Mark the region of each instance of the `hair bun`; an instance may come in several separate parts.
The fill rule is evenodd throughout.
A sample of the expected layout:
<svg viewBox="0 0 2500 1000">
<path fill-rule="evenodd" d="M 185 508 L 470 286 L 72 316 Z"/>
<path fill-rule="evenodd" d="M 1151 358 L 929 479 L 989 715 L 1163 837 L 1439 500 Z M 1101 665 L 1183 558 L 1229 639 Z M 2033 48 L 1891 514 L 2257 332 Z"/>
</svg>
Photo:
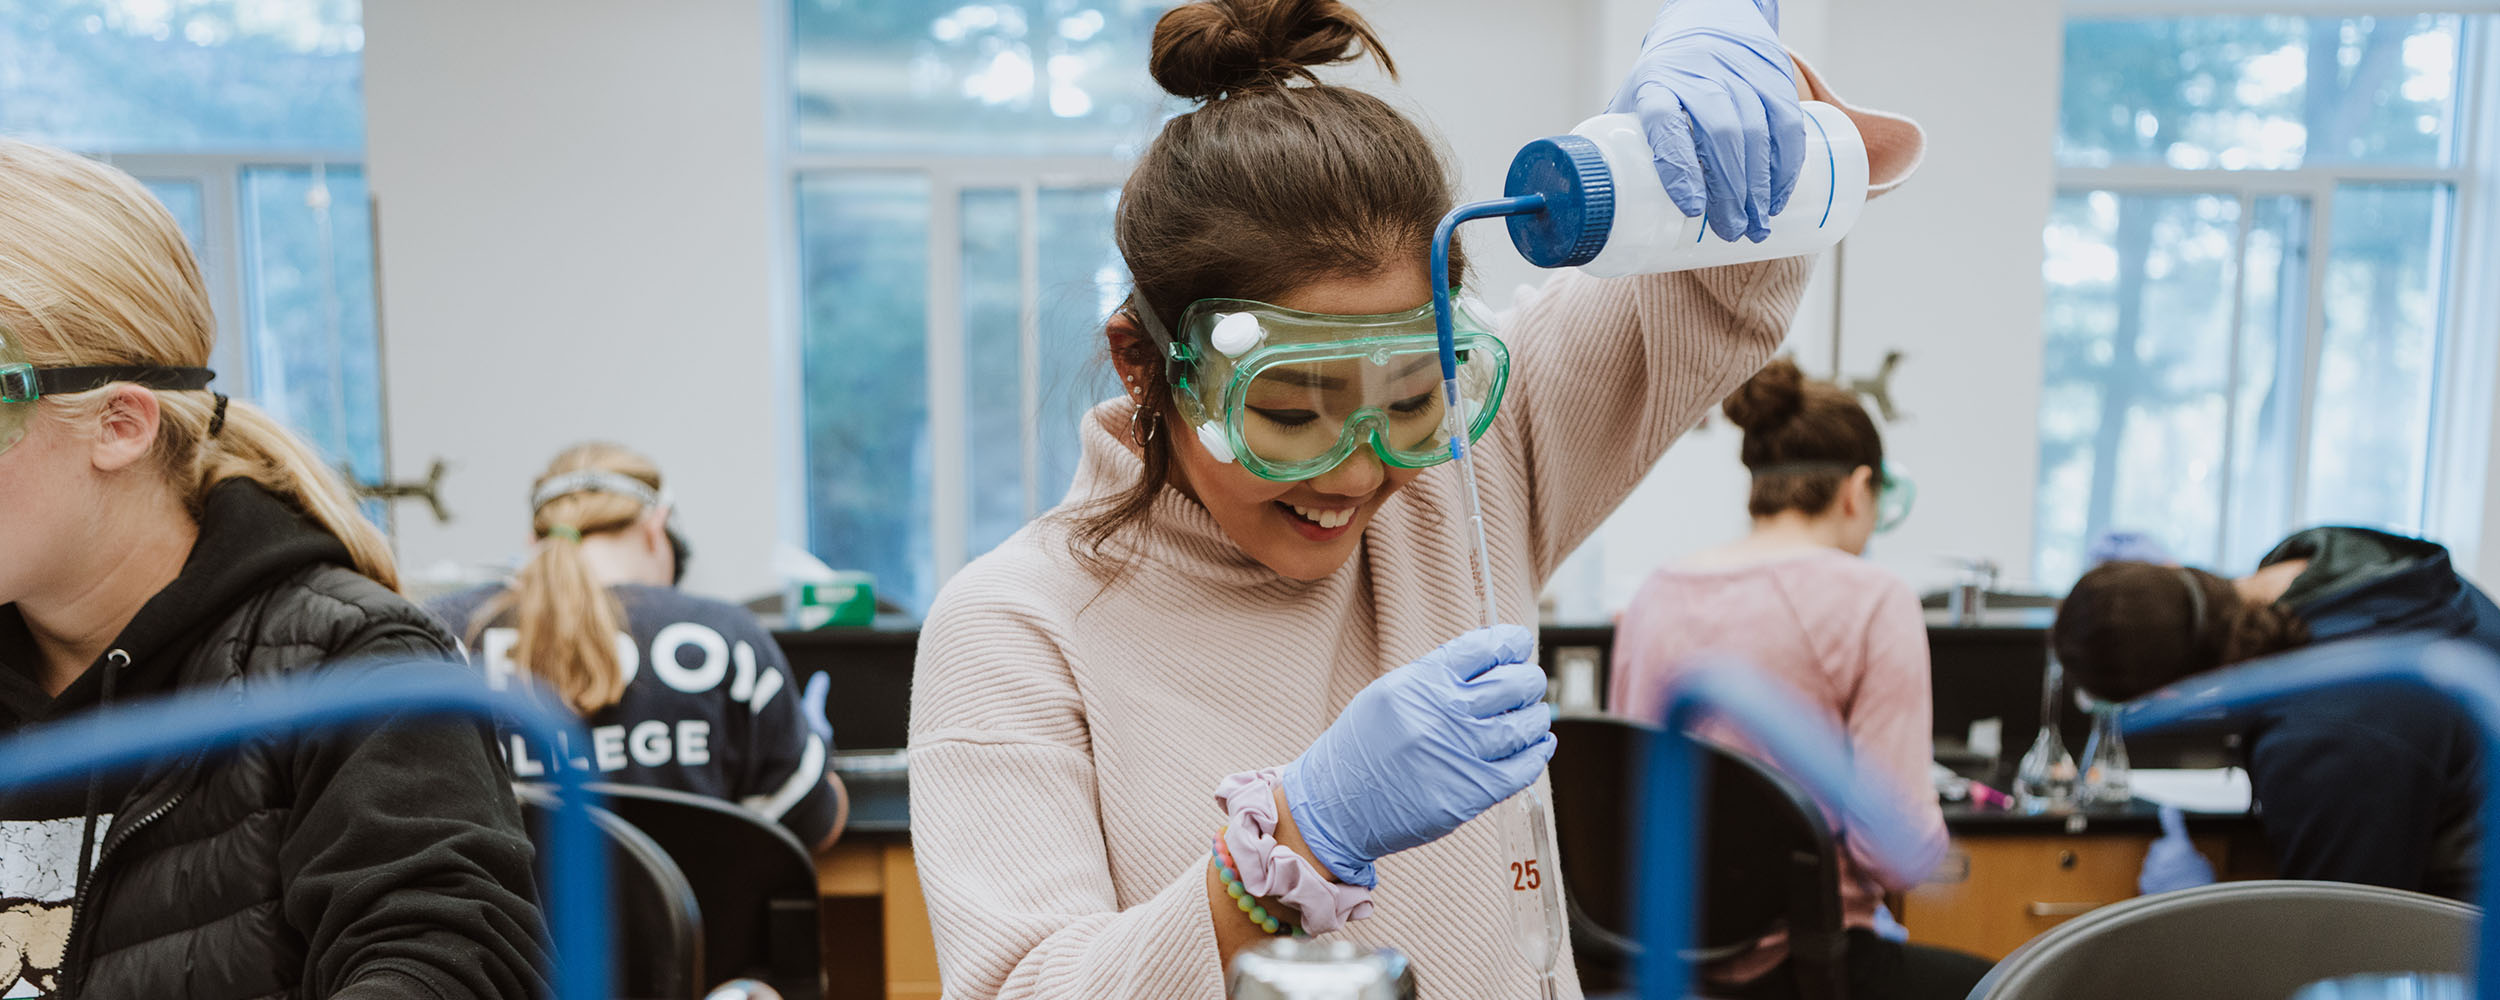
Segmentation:
<svg viewBox="0 0 2500 1000">
<path fill-rule="evenodd" d="M 1805 381 L 1803 373 L 1791 358 L 1776 358 L 1744 383 L 1722 403 L 1721 410 L 1731 422 L 1747 432 L 1756 432 L 1782 424 L 1802 412 L 1805 400 Z"/>
<path fill-rule="evenodd" d="M 1366 21 L 1341 0 L 1199 0 L 1172 8 L 1158 20 L 1153 36 L 1149 70 L 1157 83 L 1174 96 L 1203 101 L 1265 86 L 1282 86 L 1295 77 L 1317 82 L 1310 68 L 1372 55 L 1393 78 L 1396 70 Z"/>
</svg>

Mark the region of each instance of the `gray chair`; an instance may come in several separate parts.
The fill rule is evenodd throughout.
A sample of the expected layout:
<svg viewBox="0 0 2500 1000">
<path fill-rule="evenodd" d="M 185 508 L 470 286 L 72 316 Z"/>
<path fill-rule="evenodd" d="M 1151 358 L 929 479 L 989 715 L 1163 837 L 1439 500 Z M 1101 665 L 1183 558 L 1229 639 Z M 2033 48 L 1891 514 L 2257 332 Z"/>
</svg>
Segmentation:
<svg viewBox="0 0 2500 1000">
<path fill-rule="evenodd" d="M 2223 883 L 2139 898 L 2099 908 L 2041 934 L 2008 956 L 1969 994 L 1970 1000 L 2053 1000 L 2123 997 L 2133 1000 L 2280 1000 L 2317 981 L 2374 972 L 2464 973 L 2471 963 L 2478 909 L 2446 899 L 2381 887 L 2310 881 L 2253 881 Z"/>
</svg>

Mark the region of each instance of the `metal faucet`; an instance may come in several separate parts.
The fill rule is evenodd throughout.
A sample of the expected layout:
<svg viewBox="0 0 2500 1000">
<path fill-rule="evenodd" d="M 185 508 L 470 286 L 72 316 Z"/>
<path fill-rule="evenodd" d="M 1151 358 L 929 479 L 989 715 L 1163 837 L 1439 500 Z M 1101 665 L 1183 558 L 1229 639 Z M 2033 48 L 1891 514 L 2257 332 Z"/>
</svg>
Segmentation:
<svg viewBox="0 0 2500 1000">
<path fill-rule="evenodd" d="M 1997 584 L 2000 568 L 1991 558 L 1982 557 L 1946 557 L 1960 568 L 1960 573 L 1948 594 L 1947 607 L 1951 624 L 1957 626 L 1974 626 L 1979 624 L 1986 608 L 1986 594 Z"/>
</svg>

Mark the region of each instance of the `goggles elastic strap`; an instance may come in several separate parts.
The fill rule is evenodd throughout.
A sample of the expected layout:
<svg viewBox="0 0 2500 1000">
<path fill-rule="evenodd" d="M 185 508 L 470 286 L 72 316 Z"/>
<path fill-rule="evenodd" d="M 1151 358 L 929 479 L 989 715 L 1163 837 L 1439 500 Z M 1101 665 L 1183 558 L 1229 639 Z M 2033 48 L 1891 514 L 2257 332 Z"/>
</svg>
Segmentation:
<svg viewBox="0 0 2500 1000">
<path fill-rule="evenodd" d="M 1749 470 L 1753 475 L 1780 474 L 1837 473 L 1846 474 L 1866 465 L 1861 463 L 1833 460 L 1802 460 L 1769 464 Z"/>
<path fill-rule="evenodd" d="M 546 480 L 532 493 L 531 506 L 533 513 L 559 498 L 579 493 L 592 492 L 623 496 L 645 507 L 656 507 L 665 503 L 665 497 L 641 481 L 630 476 L 601 469 L 586 469 L 557 475 Z"/>
<path fill-rule="evenodd" d="M 110 365 L 43 368 L 23 365 L 0 367 L 0 402 L 13 403 L 33 402 L 47 395 L 63 395 L 99 389 L 116 382 L 127 382 L 162 391 L 193 391 L 205 389 L 215 377 L 215 372 L 203 367 L 156 365 Z"/>
</svg>

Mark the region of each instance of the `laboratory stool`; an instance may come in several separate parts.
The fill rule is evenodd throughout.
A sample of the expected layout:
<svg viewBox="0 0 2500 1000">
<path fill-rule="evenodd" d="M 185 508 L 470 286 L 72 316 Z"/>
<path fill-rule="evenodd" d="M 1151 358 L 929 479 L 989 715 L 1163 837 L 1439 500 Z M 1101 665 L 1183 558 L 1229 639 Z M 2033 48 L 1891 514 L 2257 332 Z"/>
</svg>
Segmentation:
<svg viewBox="0 0 2500 1000">
<path fill-rule="evenodd" d="M 588 786 L 605 797 L 604 806 L 646 834 L 673 859 L 689 880 L 702 914 L 704 970 L 715 979 L 746 978 L 767 984 L 786 1000 L 818 1000 L 825 994 L 817 875 L 811 854 L 787 829 L 751 811 L 723 801 L 669 789 L 610 784 Z"/>
<path fill-rule="evenodd" d="M 611 906 L 614 917 L 614 987 L 619 1000 L 686 1000 L 697 995 L 703 983 L 702 917 L 693 888 L 669 855 L 652 839 L 608 809 L 593 807 L 590 812 L 601 844 L 609 855 Z M 547 830 L 559 801 L 554 791 L 543 786 L 516 785 L 530 839 L 544 850 Z M 548 887 L 541 885 L 540 898 L 550 898 Z M 542 861 L 537 867 L 543 876 L 550 868 Z"/>
<path fill-rule="evenodd" d="M 1846 994 L 1846 936 L 1838 886 L 1838 846 L 1820 807 L 1791 779 L 1747 756 L 1699 740 L 1705 778 L 1700 946 L 1690 956 L 1698 964 L 1739 955 L 1772 930 L 1788 930 L 1789 961 L 1769 975 L 1795 975 L 1798 995 L 1811 1000 L 1843 1000 Z M 1666 735 L 1659 727 L 1614 716 L 1572 715 L 1555 718 L 1556 751 L 1549 766 L 1559 853 L 1574 952 L 1584 989 L 1593 995 L 1629 988 L 1642 950 L 1633 938 L 1645 768 L 1652 742 Z"/>
<path fill-rule="evenodd" d="M 2322 980 L 2379 972 L 2461 973 L 2470 965 L 2479 910 L 2451 900 L 2381 887 L 2313 881 L 2249 881 L 2224 883 L 2152 895 L 2102 907 L 2042 933 L 2004 959 L 1970 994 L 1970 1000 L 2057 1000 L 2122 997 L 2132 1000 L 2279 1000 Z"/>
</svg>

